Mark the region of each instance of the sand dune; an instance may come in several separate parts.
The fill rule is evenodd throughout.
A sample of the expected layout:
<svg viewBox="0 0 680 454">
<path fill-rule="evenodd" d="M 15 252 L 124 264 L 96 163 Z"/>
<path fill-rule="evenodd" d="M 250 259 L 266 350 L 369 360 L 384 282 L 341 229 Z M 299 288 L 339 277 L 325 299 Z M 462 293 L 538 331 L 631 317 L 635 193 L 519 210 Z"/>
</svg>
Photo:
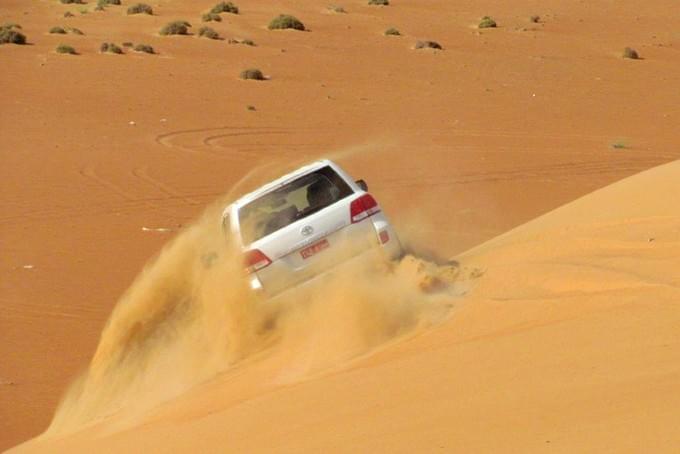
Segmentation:
<svg viewBox="0 0 680 454">
<path fill-rule="evenodd" d="M 379 354 L 352 363 L 347 371 L 262 393 L 263 388 L 225 375 L 145 417 L 159 422 L 143 438 L 134 418 L 117 417 L 131 435 L 114 434 L 109 450 L 140 438 L 174 440 L 170 421 L 188 421 L 175 438 L 197 428 L 193 446 L 213 447 L 219 424 L 234 424 L 228 440 L 236 447 L 277 442 L 284 448 L 327 446 L 337 425 L 337 447 L 392 448 L 455 446 L 490 449 L 513 439 L 519 448 L 569 446 L 583 440 L 592 450 L 674 442 L 673 433 L 657 436 L 673 413 L 667 362 L 676 345 L 665 327 L 675 319 L 668 304 L 677 283 L 672 266 L 673 208 L 668 199 L 674 187 L 657 182 L 667 170 L 657 169 L 645 186 L 602 201 L 589 198 L 561 209 L 570 216 L 550 215 L 496 239 L 501 234 L 577 198 L 636 173 L 679 158 L 677 129 L 680 90 L 676 4 L 669 0 L 568 3 L 559 0 L 498 2 L 392 1 L 389 7 L 369 7 L 364 0 L 339 1 L 347 13 L 332 13 L 320 2 L 237 1 L 241 13 L 211 24 L 226 40 L 158 36 L 158 30 L 170 20 L 187 19 L 200 29 L 200 16 L 216 2 L 179 0 L 152 2 L 154 16 L 126 16 L 127 2 L 96 13 L 94 0 L 81 7 L 56 1 L 3 0 L 0 5 L 0 23 L 20 23 L 29 45 L 0 44 L 0 85 L 5 103 L 0 115 L 0 449 L 7 449 L 46 430 L 66 389 L 90 363 L 114 306 L 148 260 L 253 168 L 275 170 L 320 156 L 334 157 L 354 175 L 365 178 L 405 239 L 429 256 L 450 257 L 496 238 L 460 258 L 467 265 L 487 270 L 447 323 L 405 342 L 389 336 L 358 345 L 345 338 L 345 352 L 387 348 Z M 102 42 L 151 44 L 158 54 L 99 54 Z M 297 15 L 310 31 L 267 31 L 271 17 L 283 12 Z M 253 439 L 250 415 L 278 417 L 277 407 L 291 417 Z M 271 79 L 260 82 L 238 80 L 239 72 L 257 66 Z M 256 384 L 285 357 L 250 370 Z M 473 27 L 484 14 L 493 16 L 499 26 L 492 31 Z M 436 40 L 443 51 L 412 49 L 417 40 Z M 79 28 L 84 35 L 47 33 L 56 25 Z M 54 50 L 60 42 L 74 46 L 80 55 L 59 55 Z M 635 61 L 620 58 L 624 46 L 634 47 L 643 59 Z M 86 443 L 100 427 L 63 443 Z M 229 43 L 229 38 L 254 40 L 256 47 Z M 401 331 L 408 338 L 436 324 Z M 402 36 L 383 36 L 387 27 L 398 27 Z M 388 403 L 408 382 L 403 399 Z M 394 433 L 403 434 L 403 446 L 390 440 Z M 624 431 L 632 420 L 647 424 Z"/>
<path fill-rule="evenodd" d="M 467 297 L 453 299 L 455 308 L 447 321 L 426 332 L 316 376 L 303 375 L 290 382 L 280 380 L 292 364 L 258 357 L 131 421 L 120 413 L 74 435 L 49 436 L 23 446 L 16 452 L 131 451 L 144 450 L 183 452 L 240 452 L 361 451 L 466 450 L 480 452 L 543 450 L 591 452 L 672 452 L 680 440 L 676 426 L 680 377 L 679 298 L 680 210 L 671 195 L 680 189 L 680 160 L 624 180 L 560 208 L 460 256 L 461 263 L 482 269 Z M 317 355 L 330 345 L 315 344 Z"/>
</svg>

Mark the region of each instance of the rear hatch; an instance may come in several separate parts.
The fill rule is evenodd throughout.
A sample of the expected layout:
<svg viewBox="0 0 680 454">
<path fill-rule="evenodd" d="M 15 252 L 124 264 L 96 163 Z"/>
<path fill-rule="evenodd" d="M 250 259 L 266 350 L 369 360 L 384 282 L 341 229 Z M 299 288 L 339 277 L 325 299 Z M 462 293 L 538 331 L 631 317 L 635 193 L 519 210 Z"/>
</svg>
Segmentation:
<svg viewBox="0 0 680 454">
<path fill-rule="evenodd" d="M 246 255 L 246 264 L 251 272 L 256 273 L 266 293 L 272 295 L 315 276 L 324 271 L 372 247 L 377 241 L 375 230 L 371 222 L 360 222 L 379 209 L 371 196 L 364 193 L 355 193 L 346 181 L 335 172 L 329 165 L 302 176 L 271 191 L 239 209 L 239 219 L 242 237 L 249 251 Z M 367 198 L 373 200 L 373 204 L 366 210 L 361 202 Z"/>
</svg>

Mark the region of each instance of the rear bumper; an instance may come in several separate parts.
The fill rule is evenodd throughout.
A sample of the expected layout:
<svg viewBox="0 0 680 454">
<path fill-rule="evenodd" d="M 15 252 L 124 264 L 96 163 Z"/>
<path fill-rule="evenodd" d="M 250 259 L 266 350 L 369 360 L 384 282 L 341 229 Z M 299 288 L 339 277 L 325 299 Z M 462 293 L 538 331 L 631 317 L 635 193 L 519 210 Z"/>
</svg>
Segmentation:
<svg viewBox="0 0 680 454">
<path fill-rule="evenodd" d="M 249 286 L 258 298 L 265 300 L 271 299 L 283 294 L 292 289 L 307 285 L 322 279 L 329 274 L 345 266 L 350 266 L 358 261 L 366 258 L 372 254 L 377 254 L 378 257 L 387 260 L 395 260 L 401 258 L 403 254 L 403 250 L 396 232 L 386 218 L 382 213 L 378 213 L 362 222 L 372 222 L 375 230 L 375 238 L 371 243 L 372 247 L 365 248 L 359 253 L 350 257 L 343 261 L 338 263 L 331 267 L 300 281 L 292 281 L 289 285 L 272 292 L 267 290 L 265 285 L 255 273 L 248 276 Z"/>
</svg>

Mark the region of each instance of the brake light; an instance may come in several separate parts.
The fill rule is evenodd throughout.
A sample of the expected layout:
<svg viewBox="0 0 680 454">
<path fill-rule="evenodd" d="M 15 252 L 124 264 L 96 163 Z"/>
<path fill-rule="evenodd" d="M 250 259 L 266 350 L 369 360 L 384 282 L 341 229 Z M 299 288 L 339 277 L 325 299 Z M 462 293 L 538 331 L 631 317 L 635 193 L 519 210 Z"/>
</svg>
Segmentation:
<svg viewBox="0 0 680 454">
<path fill-rule="evenodd" d="M 351 222 L 354 223 L 358 222 L 380 211 L 377 201 L 369 194 L 365 194 L 352 202 L 350 206 L 350 210 Z"/>
<path fill-rule="evenodd" d="M 261 251 L 258 249 L 253 249 L 245 253 L 245 265 L 246 273 L 249 274 L 260 270 L 266 267 L 271 264 L 271 260 Z"/>
</svg>

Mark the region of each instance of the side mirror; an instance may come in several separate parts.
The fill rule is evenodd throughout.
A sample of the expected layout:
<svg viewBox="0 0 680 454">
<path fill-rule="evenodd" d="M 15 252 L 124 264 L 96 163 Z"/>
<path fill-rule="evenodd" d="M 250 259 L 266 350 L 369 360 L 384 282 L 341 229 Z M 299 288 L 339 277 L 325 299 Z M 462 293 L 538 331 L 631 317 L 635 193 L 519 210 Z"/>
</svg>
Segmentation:
<svg viewBox="0 0 680 454">
<path fill-rule="evenodd" d="M 358 180 L 357 179 L 356 184 L 364 191 L 368 191 L 368 186 L 366 182 L 362 179 Z"/>
</svg>

